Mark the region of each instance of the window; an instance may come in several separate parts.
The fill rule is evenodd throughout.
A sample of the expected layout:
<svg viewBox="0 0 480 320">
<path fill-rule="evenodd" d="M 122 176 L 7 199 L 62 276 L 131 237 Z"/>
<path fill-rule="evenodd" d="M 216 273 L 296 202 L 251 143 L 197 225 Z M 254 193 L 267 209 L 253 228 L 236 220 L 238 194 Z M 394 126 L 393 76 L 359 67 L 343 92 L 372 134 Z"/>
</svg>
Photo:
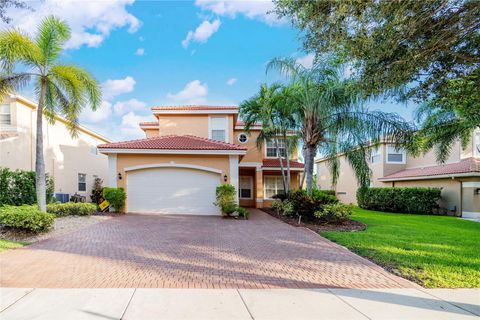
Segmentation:
<svg viewBox="0 0 480 320">
<path fill-rule="evenodd" d="M 252 199 L 253 189 L 253 177 L 251 176 L 240 176 L 240 184 L 239 182 L 240 188 L 240 198 L 243 199 Z"/>
<path fill-rule="evenodd" d="M 78 191 L 86 191 L 86 174 L 79 173 L 78 176 Z"/>
<path fill-rule="evenodd" d="M 272 199 L 273 196 L 282 192 L 284 192 L 283 182 L 281 176 L 265 176 L 264 179 L 264 188 L 265 198 L 268 199 Z"/>
<path fill-rule="evenodd" d="M 474 153 L 476 157 L 480 157 L 480 132 L 477 132 L 475 135 L 475 148 Z"/>
<path fill-rule="evenodd" d="M 381 161 L 381 151 L 380 147 L 378 147 L 371 150 L 370 162 L 373 163 L 377 163 Z"/>
<path fill-rule="evenodd" d="M 248 140 L 248 136 L 244 133 L 242 133 L 238 135 L 238 141 L 241 143 L 246 143 Z"/>
<path fill-rule="evenodd" d="M 277 150 L 275 146 L 275 142 L 272 140 L 266 142 L 266 156 L 269 157 L 278 157 L 277 154 Z M 280 156 L 285 158 L 286 156 L 286 152 L 285 141 L 282 139 L 278 139 L 278 144 L 280 155 Z"/>
<path fill-rule="evenodd" d="M 227 131 L 227 117 L 211 117 L 210 120 L 210 138 L 214 140 L 228 142 Z"/>
<path fill-rule="evenodd" d="M 393 163 L 404 164 L 405 162 L 405 150 L 401 148 L 398 148 L 393 145 L 388 145 L 387 148 L 387 163 Z"/>
<path fill-rule="evenodd" d="M 10 105 L 8 104 L 3 104 L 5 105 L 0 105 L 0 125 L 7 126 L 11 125 L 11 116 Z"/>
</svg>

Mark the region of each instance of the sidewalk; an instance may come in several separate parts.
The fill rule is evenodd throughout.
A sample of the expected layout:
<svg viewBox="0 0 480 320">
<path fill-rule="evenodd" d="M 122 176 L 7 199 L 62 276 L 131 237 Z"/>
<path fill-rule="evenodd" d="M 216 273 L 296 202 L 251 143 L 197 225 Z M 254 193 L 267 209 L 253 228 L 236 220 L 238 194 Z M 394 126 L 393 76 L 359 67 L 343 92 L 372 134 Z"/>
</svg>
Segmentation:
<svg viewBox="0 0 480 320">
<path fill-rule="evenodd" d="M 268 319 L 276 320 L 291 319 L 419 319 L 425 320 L 462 319 L 480 319 L 480 289 L 306 289 L 271 289 L 267 290 L 233 289 L 210 290 L 206 289 L 34 289 L 0 288 L 0 320 L 27 319 L 111 319 L 139 319 L 143 320 L 156 319 L 255 319 L 259 320 Z"/>
</svg>

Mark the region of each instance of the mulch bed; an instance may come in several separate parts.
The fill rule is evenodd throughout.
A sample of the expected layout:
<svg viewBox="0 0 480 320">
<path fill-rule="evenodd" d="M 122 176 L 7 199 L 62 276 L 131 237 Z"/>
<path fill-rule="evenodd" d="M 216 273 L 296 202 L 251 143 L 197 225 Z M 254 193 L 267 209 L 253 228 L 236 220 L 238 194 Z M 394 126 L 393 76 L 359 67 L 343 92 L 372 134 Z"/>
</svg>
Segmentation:
<svg viewBox="0 0 480 320">
<path fill-rule="evenodd" d="M 366 229 L 366 225 L 360 222 L 354 220 L 350 220 L 341 224 L 323 224 L 311 222 L 304 222 L 298 223 L 298 216 L 288 217 L 278 213 L 270 208 L 263 208 L 261 210 L 282 221 L 296 227 L 304 227 L 312 230 L 316 232 L 327 231 L 351 232 L 358 231 L 362 231 Z"/>
</svg>

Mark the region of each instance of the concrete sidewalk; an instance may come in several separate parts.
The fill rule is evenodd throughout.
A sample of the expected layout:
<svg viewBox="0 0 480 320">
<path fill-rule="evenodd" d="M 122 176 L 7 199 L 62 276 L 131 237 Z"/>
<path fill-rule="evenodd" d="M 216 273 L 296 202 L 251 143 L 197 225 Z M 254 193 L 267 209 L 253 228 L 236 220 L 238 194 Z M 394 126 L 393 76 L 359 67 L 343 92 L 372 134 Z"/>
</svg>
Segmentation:
<svg viewBox="0 0 480 320">
<path fill-rule="evenodd" d="M 0 320 L 27 319 L 130 319 L 148 320 L 153 319 L 270 319 L 274 320 L 293 319 L 418 319 L 426 320 L 463 319 L 478 319 L 480 315 L 480 289 L 474 289 L 346 289 L 269 289 L 265 290 L 243 289 L 221 289 L 217 290 L 201 289 L 34 289 L 0 288 Z"/>
</svg>

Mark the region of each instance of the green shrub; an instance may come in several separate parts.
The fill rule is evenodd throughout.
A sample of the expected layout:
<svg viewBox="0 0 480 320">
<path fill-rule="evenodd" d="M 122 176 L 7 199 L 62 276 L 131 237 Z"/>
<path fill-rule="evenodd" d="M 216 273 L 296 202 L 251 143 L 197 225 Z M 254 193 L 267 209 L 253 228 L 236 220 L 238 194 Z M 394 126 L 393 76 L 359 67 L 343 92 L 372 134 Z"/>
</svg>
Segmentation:
<svg viewBox="0 0 480 320">
<path fill-rule="evenodd" d="M 353 210 L 352 206 L 339 203 L 334 204 L 329 204 L 323 205 L 322 210 L 316 211 L 314 214 L 317 219 L 322 222 L 336 224 L 340 224 L 344 222 L 349 220 Z"/>
<path fill-rule="evenodd" d="M 35 204 L 36 202 L 35 172 L 31 171 L 17 170 L 13 171 L 8 168 L 0 168 L 0 205 L 10 205 L 19 206 L 25 204 Z M 54 198 L 54 185 L 53 178 L 47 175 L 46 180 L 46 196 L 47 202 L 52 202 Z"/>
<path fill-rule="evenodd" d="M 214 204 L 220 208 L 223 216 L 228 216 L 232 214 L 236 211 L 237 207 L 235 199 L 236 193 L 235 187 L 229 184 L 224 184 L 216 188 L 216 200 Z"/>
<path fill-rule="evenodd" d="M 335 190 L 325 189 L 321 189 L 317 190 L 325 194 L 333 196 L 336 196 L 336 192 Z"/>
<path fill-rule="evenodd" d="M 322 210 L 322 206 L 328 204 L 334 204 L 339 202 L 336 197 L 326 194 L 318 190 L 312 191 L 312 195 L 308 196 L 305 190 L 294 190 L 291 195 L 290 200 L 293 205 L 294 211 L 299 215 L 306 221 L 311 221 L 316 220 L 314 213 Z"/>
<path fill-rule="evenodd" d="M 55 216 L 52 214 L 40 211 L 35 205 L 23 205 L 21 206 L 6 206 L 0 207 L 0 223 L 8 227 L 17 229 L 30 231 L 36 233 L 46 231 L 50 229 L 54 222 Z"/>
<path fill-rule="evenodd" d="M 109 202 L 111 207 L 113 208 L 115 212 L 120 212 L 125 206 L 126 194 L 123 188 L 107 188 L 107 187 L 103 189 L 103 198 Z"/>
<path fill-rule="evenodd" d="M 438 202 L 441 198 L 441 188 L 415 187 L 403 187 L 399 188 L 360 188 L 357 192 L 357 202 L 360 207 L 365 209 L 390 212 L 418 214 L 434 214 L 439 207 Z"/>
<path fill-rule="evenodd" d="M 277 214 L 283 213 L 282 212 L 282 201 L 278 200 L 274 201 L 273 201 L 271 205 L 271 209 L 277 212 Z"/>
<path fill-rule="evenodd" d="M 47 212 L 50 213 L 55 214 L 57 217 L 75 215 L 82 216 L 91 215 L 96 212 L 97 208 L 96 204 L 88 203 L 82 203 L 66 202 L 68 203 L 50 204 L 47 205 Z"/>
<path fill-rule="evenodd" d="M 237 205 L 236 212 L 237 212 L 239 217 L 242 217 L 247 220 L 249 219 L 249 216 L 250 212 L 246 209 L 242 207 L 238 206 Z"/>
<path fill-rule="evenodd" d="M 286 200 L 282 202 L 282 206 L 281 208 L 282 214 L 286 216 L 290 216 L 294 215 L 295 211 L 295 209 L 293 204 L 290 200 Z"/>
</svg>

